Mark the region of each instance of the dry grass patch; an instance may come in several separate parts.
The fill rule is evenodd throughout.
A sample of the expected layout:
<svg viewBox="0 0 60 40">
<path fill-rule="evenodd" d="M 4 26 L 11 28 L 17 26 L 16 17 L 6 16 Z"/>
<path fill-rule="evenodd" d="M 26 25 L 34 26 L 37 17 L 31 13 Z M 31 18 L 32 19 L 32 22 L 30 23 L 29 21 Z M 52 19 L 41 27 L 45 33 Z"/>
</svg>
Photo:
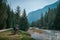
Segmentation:
<svg viewBox="0 0 60 40">
<path fill-rule="evenodd" d="M 21 39 L 22 35 L 17 35 L 19 34 L 14 35 L 13 36 L 11 31 L 7 31 L 5 32 L 1 32 L 0 35 L 0 40 L 17 40 Z"/>
<path fill-rule="evenodd" d="M 23 40 L 24 38 L 28 40 L 32 39 L 29 35 L 28 33 L 24 32 L 20 32 L 19 34 L 13 35 L 12 36 L 12 31 L 6 31 L 4 32 L 0 32 L 0 40 Z"/>
</svg>

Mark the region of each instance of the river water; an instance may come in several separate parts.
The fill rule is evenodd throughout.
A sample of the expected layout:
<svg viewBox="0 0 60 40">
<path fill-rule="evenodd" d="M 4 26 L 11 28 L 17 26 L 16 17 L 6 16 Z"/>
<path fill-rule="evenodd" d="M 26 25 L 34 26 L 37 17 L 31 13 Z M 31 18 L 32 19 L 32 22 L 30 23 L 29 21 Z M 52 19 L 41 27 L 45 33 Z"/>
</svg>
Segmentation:
<svg viewBox="0 0 60 40">
<path fill-rule="evenodd" d="M 28 32 L 32 35 L 30 36 L 36 40 L 60 40 L 60 32 L 56 31 L 47 30 L 43 30 L 43 33 L 39 34 L 41 33 L 33 32 L 33 30 L 31 30 Z"/>
</svg>

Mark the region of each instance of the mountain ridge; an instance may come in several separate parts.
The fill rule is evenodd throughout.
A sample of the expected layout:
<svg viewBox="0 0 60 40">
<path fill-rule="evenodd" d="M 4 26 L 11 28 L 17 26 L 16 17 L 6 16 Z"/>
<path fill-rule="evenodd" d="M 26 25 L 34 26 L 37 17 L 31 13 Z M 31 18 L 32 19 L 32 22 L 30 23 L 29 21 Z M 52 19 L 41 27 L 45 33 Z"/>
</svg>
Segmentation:
<svg viewBox="0 0 60 40">
<path fill-rule="evenodd" d="M 46 11 L 47 13 L 48 8 L 52 8 L 50 9 L 56 8 L 59 1 L 59 0 L 58 1 L 52 4 L 48 5 L 41 9 L 35 10 L 37 11 L 33 11 L 29 13 L 27 18 L 28 18 L 29 23 L 31 23 L 33 21 L 38 21 L 36 20 L 40 19 L 42 11 L 44 15 Z"/>
</svg>

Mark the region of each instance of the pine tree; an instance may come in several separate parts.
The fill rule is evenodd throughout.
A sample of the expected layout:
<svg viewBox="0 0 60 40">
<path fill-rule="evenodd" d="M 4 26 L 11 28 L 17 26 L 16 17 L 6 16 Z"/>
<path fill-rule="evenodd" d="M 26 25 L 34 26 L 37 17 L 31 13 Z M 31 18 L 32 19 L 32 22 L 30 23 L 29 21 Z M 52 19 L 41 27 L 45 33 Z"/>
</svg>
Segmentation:
<svg viewBox="0 0 60 40">
<path fill-rule="evenodd" d="M 19 24 L 20 20 L 20 8 L 21 7 L 17 6 L 16 15 L 16 24 L 20 25 Z"/>
<path fill-rule="evenodd" d="M 41 13 L 41 17 L 40 20 L 41 18 L 40 22 L 41 24 L 40 26 L 42 29 L 43 25 L 43 13 Z"/>
<path fill-rule="evenodd" d="M 6 28 L 6 24 L 7 14 L 7 7 L 6 2 L 8 1 L 4 0 L 0 0 L 0 29 L 4 28 L 5 26 Z"/>
<path fill-rule="evenodd" d="M 60 30 L 60 1 L 59 3 L 56 10 L 57 10 L 56 15 L 56 16 L 53 27 L 54 30 Z"/>
<path fill-rule="evenodd" d="M 25 9 L 24 8 L 23 14 L 20 20 L 20 30 L 27 31 L 29 27 L 29 26 L 27 18 Z"/>
<path fill-rule="evenodd" d="M 9 5 L 7 5 L 7 14 L 8 16 L 6 21 L 7 27 L 5 28 L 10 28 L 11 20 L 10 16 L 11 18 L 11 11 L 9 10 L 11 10 Z"/>
</svg>

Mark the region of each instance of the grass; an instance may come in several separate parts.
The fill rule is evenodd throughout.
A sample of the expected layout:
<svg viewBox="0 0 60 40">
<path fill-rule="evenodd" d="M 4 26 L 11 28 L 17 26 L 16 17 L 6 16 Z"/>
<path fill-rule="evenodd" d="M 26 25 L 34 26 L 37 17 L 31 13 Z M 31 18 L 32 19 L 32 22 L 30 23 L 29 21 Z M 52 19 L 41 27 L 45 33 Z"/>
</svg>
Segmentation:
<svg viewBox="0 0 60 40">
<path fill-rule="evenodd" d="M 7 30 L 9 31 L 1 32 L 0 33 L 0 40 L 33 40 L 35 39 L 31 38 L 31 35 L 26 32 L 22 31 L 19 31 L 19 33 L 15 35 L 12 35 L 13 31 L 11 30 Z"/>
</svg>

